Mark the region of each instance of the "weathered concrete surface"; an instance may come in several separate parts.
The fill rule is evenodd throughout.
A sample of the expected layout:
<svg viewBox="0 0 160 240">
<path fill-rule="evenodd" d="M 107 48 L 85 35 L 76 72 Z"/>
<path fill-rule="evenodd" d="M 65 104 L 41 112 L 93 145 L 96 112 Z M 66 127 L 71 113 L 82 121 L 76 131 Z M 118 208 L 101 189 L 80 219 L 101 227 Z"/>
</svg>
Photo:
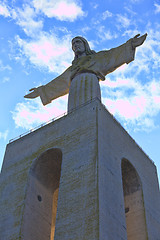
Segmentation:
<svg viewBox="0 0 160 240">
<path fill-rule="evenodd" d="M 158 240 L 160 235 L 160 196 L 157 175 L 156 168 L 153 163 L 129 135 L 111 115 L 101 106 L 99 108 L 98 121 L 99 131 L 98 129 L 99 157 L 99 192 L 100 224 L 100 239 L 105 240 L 107 235 L 107 240 L 112 240 L 126 239 L 122 233 L 122 232 L 126 227 L 125 222 L 123 198 L 123 190 L 122 181 L 121 162 L 123 158 L 128 159 L 130 163 L 134 166 L 140 178 L 142 184 L 143 196 L 146 220 L 147 228 L 147 240 Z M 120 224 L 122 228 L 118 227 Z"/>
<path fill-rule="evenodd" d="M 39 156 L 48 149 L 57 148 L 62 151 L 62 159 L 61 174 L 58 201 L 58 205 L 55 236 L 55 240 L 126 240 L 127 238 L 122 178 L 121 163 L 123 158 L 128 159 L 136 170 L 141 180 L 142 185 L 148 240 L 159 240 L 160 232 L 160 198 L 156 170 L 155 166 L 134 141 L 109 113 L 99 101 L 95 100 L 89 104 L 84 106 L 62 118 L 12 143 L 8 144 L 4 160 L 1 176 L 0 189 L 1 193 L 0 208 L 1 219 L 0 226 L 0 231 L 2 240 L 19 240 L 23 235 L 24 217 L 27 201 L 27 193 L 29 185 L 30 170 Z M 30 240 L 45 240 L 43 235 L 37 239 L 33 236 Z"/>
<path fill-rule="evenodd" d="M 1 210 L 1 220 L 0 229 L 2 239 L 12 240 L 19 239 L 23 233 L 22 233 L 24 217 L 27 199 L 26 194 L 27 194 L 29 177 L 30 170 L 37 158 L 48 149 L 55 148 L 61 149 L 63 158 L 62 163 L 60 190 L 59 198 L 60 200 L 60 205 L 58 213 L 58 220 L 61 215 L 60 224 L 60 231 L 57 227 L 57 239 L 59 234 L 60 235 L 59 239 L 68 239 L 68 234 L 70 234 L 72 239 L 82 239 L 82 232 L 85 237 L 92 239 L 98 239 L 98 204 L 97 200 L 98 196 L 97 179 L 97 163 L 96 136 L 97 132 L 96 123 L 96 105 L 94 104 L 88 105 L 36 131 L 12 143 L 8 144 L 3 165 L 1 177 L 1 182 L 0 186 L 1 190 L 1 200 L 0 204 Z M 32 240 L 36 240 L 34 235 Z M 62 189 L 66 189 L 65 193 Z M 64 237 L 61 237 L 63 233 Z"/>
</svg>

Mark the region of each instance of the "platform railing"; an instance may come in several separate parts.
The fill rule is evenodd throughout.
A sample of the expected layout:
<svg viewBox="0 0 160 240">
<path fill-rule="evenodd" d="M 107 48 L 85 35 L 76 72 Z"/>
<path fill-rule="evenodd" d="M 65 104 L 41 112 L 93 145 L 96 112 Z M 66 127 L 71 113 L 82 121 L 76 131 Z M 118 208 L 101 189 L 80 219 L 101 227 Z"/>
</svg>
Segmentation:
<svg viewBox="0 0 160 240">
<path fill-rule="evenodd" d="M 69 114 L 70 114 L 80 108 L 84 106 L 89 104 L 89 103 L 93 101 L 98 100 L 100 101 L 100 99 L 96 97 L 97 98 L 94 98 L 86 102 L 71 110 L 67 112 L 62 113 L 62 114 L 55 117 L 35 127 L 23 133 L 16 137 L 9 140 L 9 144 L 10 143 L 16 140 L 17 140 L 22 137 L 32 132 L 33 132 L 38 129 L 51 123 L 58 119 L 63 117 Z"/>
<path fill-rule="evenodd" d="M 46 122 L 43 123 L 36 127 L 29 130 L 14 138 L 10 140 L 9 139 L 9 143 L 10 143 L 30 133 L 35 131 L 36 130 L 53 122 L 56 120 L 61 118 L 65 116 L 70 114 L 75 111 L 90 103 L 95 101 L 98 100 L 104 108 L 105 109 L 108 111 L 108 109 L 106 107 L 97 96 L 96 98 L 94 98 L 86 102 L 71 110 L 55 117 L 51 119 Z M 154 161 L 146 154 L 140 146 L 141 145 L 137 144 L 135 140 L 130 136 L 135 143 L 145 154 L 151 161 L 154 165 L 155 165 Z M 117 123 L 118 124 L 121 126 L 122 126 L 120 122 L 114 117 L 112 113 L 110 113 L 112 117 Z M 123 129 L 127 134 L 127 132 L 124 127 Z"/>
</svg>

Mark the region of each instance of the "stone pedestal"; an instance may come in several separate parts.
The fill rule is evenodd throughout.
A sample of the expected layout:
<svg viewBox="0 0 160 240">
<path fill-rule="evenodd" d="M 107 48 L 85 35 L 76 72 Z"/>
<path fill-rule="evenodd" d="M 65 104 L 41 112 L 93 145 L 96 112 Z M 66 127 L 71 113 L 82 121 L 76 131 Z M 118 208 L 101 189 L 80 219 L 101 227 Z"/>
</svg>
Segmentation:
<svg viewBox="0 0 160 240">
<path fill-rule="evenodd" d="M 143 151 L 98 100 L 94 100 L 69 114 L 7 145 L 0 181 L 0 212 L 1 216 L 0 221 L 0 231 L 2 239 L 13 240 L 45 240 L 115 240 L 148 240 L 158 240 L 160 235 L 160 196 L 156 171 L 156 167 Z M 137 225 L 137 219 L 140 219 Z"/>
</svg>

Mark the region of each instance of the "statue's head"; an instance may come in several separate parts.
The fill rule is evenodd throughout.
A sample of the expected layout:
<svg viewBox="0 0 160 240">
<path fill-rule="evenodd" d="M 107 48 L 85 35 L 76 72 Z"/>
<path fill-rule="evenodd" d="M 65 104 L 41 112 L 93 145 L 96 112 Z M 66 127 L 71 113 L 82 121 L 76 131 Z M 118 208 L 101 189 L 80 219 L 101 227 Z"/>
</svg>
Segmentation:
<svg viewBox="0 0 160 240">
<path fill-rule="evenodd" d="M 93 49 L 92 51 L 86 39 L 80 36 L 78 36 L 72 39 L 72 50 L 74 51 L 75 55 L 74 61 L 75 60 L 80 56 L 82 56 L 94 54 L 96 53 Z"/>
</svg>

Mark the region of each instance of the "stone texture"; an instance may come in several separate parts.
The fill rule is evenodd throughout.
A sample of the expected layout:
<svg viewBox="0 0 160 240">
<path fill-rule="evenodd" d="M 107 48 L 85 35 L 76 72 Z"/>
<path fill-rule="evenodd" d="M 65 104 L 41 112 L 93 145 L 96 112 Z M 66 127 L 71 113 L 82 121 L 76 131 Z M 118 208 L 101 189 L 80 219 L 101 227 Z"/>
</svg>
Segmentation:
<svg viewBox="0 0 160 240">
<path fill-rule="evenodd" d="M 89 73 L 81 73 L 74 77 L 74 78 L 71 83 L 69 92 L 68 103 L 68 112 L 69 112 L 85 103 L 94 99 L 97 98 L 100 100 L 101 100 L 101 94 L 100 89 L 99 80 L 95 74 Z"/>
<path fill-rule="evenodd" d="M 105 236 L 107 236 L 109 240 L 114 239 L 125 239 L 127 238 L 120 232 L 127 227 L 125 225 L 125 220 L 123 214 L 124 211 L 122 182 L 121 163 L 122 159 L 128 159 L 130 163 L 134 166 L 140 178 L 142 185 L 147 228 L 147 239 L 152 240 L 158 240 L 160 235 L 160 224 L 159 220 L 160 214 L 160 196 L 156 168 L 152 161 L 148 157 L 129 135 L 120 125 L 103 107 L 99 107 L 99 113 L 98 115 L 99 119 L 98 123 L 99 129 L 98 134 L 99 132 L 99 162 L 100 174 L 99 179 L 100 193 L 99 197 L 100 201 L 100 220 L 102 224 L 100 225 L 102 236 L 101 234 L 100 239 L 105 239 Z M 110 214 L 110 220 L 107 221 L 108 217 L 108 214 Z M 123 227 L 115 227 L 120 225 Z M 108 207 L 106 210 L 106 205 L 106 203 Z"/>
<path fill-rule="evenodd" d="M 135 142 L 97 99 L 62 118 L 43 127 L 7 145 L 0 181 L 0 193 L 1 197 L 0 204 L 0 231 L 2 240 L 18 240 L 23 239 L 25 221 L 29 221 L 30 217 L 25 218 L 25 213 L 30 199 L 27 195 L 29 187 L 29 182 L 33 183 L 30 172 L 39 157 L 49 149 L 60 149 L 62 153 L 62 159 L 60 183 L 59 189 L 57 215 L 55 235 L 55 240 L 127 240 L 125 209 L 122 178 L 121 162 L 124 158 L 128 160 L 136 170 L 140 178 L 142 186 L 147 230 L 146 235 L 148 240 L 159 240 L 160 232 L 160 196 L 157 177 L 156 168 L 153 163 Z M 31 240 L 44 240 L 44 236 L 40 235 L 36 239 L 34 235 L 29 238 Z M 44 217 L 44 213 L 39 206 L 38 214 Z M 32 215 L 36 216 L 33 208 Z M 37 198 L 37 193 L 33 192 L 33 198 L 35 193 Z"/>
</svg>

